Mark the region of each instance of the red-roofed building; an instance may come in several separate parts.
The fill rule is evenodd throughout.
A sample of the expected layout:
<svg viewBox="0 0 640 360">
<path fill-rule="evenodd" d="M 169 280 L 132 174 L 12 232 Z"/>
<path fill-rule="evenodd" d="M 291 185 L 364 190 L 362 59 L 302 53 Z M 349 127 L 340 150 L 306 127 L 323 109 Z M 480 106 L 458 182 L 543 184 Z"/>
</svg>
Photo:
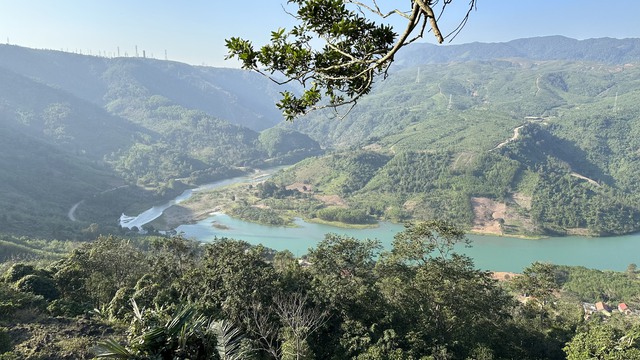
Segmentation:
<svg viewBox="0 0 640 360">
<path fill-rule="evenodd" d="M 618 310 L 621 312 L 626 314 L 631 313 L 631 311 L 625 303 L 620 303 L 618 306 Z"/>
</svg>

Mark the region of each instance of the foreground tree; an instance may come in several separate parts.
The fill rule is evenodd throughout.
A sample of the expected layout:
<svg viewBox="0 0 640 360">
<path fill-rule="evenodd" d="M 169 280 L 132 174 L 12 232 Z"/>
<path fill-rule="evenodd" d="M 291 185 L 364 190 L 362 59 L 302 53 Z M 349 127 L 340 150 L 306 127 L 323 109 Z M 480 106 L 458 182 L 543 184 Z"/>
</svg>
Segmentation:
<svg viewBox="0 0 640 360">
<path fill-rule="evenodd" d="M 516 277 L 511 284 L 514 289 L 524 296 L 533 298 L 531 299 L 539 304 L 541 308 L 544 308 L 551 299 L 553 299 L 553 292 L 558 290 L 559 288 L 555 280 L 555 269 L 553 265 L 547 263 L 535 262 L 532 265 L 524 269 L 522 276 Z"/>
<path fill-rule="evenodd" d="M 416 358 L 430 356 L 436 359 L 469 358 L 513 357 L 509 344 L 503 344 L 503 332 L 509 319 L 508 310 L 514 306 L 512 298 L 491 277 L 489 272 L 477 270 L 469 257 L 456 253 L 455 246 L 469 244 L 463 232 L 450 224 L 438 221 L 430 221 L 412 225 L 395 236 L 391 253 L 383 256 L 376 269 L 381 278 L 379 285 L 391 311 L 402 322 L 394 325 L 394 332 L 403 338 L 407 348 L 406 353 Z"/>
<path fill-rule="evenodd" d="M 570 341 L 564 349 L 568 360 L 594 359 L 609 360 L 614 360 L 623 359 L 627 360 L 640 359 L 640 345 L 638 341 L 640 333 L 640 327 L 636 325 L 629 329 L 625 330 L 616 328 L 610 324 L 597 324 L 589 326 L 586 331 L 580 332 Z"/>
<path fill-rule="evenodd" d="M 238 58 L 243 68 L 256 71 L 281 84 L 295 82 L 303 86 L 305 90 L 300 97 L 289 91 L 282 92 L 282 98 L 277 105 L 283 112 L 284 117 L 289 120 L 315 109 L 351 104 L 355 105 L 359 98 L 370 91 L 376 76 L 386 76 L 388 68 L 401 48 L 424 36 L 425 31 L 431 31 L 440 44 L 448 37 L 454 37 L 464 25 L 476 4 L 476 0 L 468 0 L 468 10 L 463 16 L 458 26 L 449 33 L 443 33 L 438 23 L 454 0 L 414 0 L 401 2 L 410 10 L 395 8 L 384 9 L 377 0 L 288 0 L 288 4 L 294 4 L 298 9 L 294 16 L 300 23 L 289 31 L 279 29 L 271 33 L 271 43 L 256 50 L 250 41 L 233 37 L 226 42 L 229 53 L 227 58 Z M 406 26 L 400 35 L 389 25 L 370 19 L 366 15 L 378 16 L 383 21 L 390 17 L 400 16 L 406 20 Z M 324 46 L 315 46 L 322 41 Z"/>
</svg>

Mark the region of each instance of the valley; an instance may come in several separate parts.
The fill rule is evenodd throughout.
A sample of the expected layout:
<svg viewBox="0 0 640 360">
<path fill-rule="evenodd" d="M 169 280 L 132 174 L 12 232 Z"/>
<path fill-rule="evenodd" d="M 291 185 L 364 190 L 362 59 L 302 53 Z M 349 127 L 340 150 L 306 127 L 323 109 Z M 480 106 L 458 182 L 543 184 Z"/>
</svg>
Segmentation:
<svg viewBox="0 0 640 360">
<path fill-rule="evenodd" d="M 316 112 L 286 123 L 274 106 L 283 89 L 258 75 L 234 69 L 212 68 L 139 57 L 100 57 L 0 44 L 0 359 L 90 359 L 98 354 L 122 358 L 173 357 L 218 358 L 215 345 L 234 340 L 261 358 L 281 359 L 299 328 L 290 314 L 313 315 L 318 319 L 312 336 L 304 337 L 305 358 L 580 359 L 593 343 L 617 360 L 637 355 L 640 312 L 638 259 L 640 220 L 640 39 L 576 39 L 545 37 L 500 43 L 434 47 L 417 43 L 398 56 L 389 72 L 343 119 L 330 112 Z"/>
<path fill-rule="evenodd" d="M 640 71 L 624 52 L 605 60 L 585 51 L 584 44 L 551 37 L 508 43 L 521 54 L 489 58 L 493 44 L 462 59 L 456 47 L 405 52 L 392 69 L 392 76 L 378 84 L 344 120 L 331 119 L 331 114 L 318 112 L 291 122 L 282 122 L 273 106 L 279 90 L 265 78 L 238 70 L 197 67 L 151 59 L 129 58 L 110 59 L 0 45 L 1 104 L 4 157 L 0 161 L 6 171 L 0 173 L 4 230 L 12 233 L 71 238 L 90 226 L 112 233 L 122 233 L 115 220 L 122 214 L 138 213 L 152 205 L 162 203 L 198 185 L 252 173 L 256 169 L 286 164 L 293 165 L 267 181 L 269 189 L 241 186 L 189 199 L 152 226 L 162 229 L 175 228 L 182 221 L 193 222 L 218 209 L 248 220 L 291 225 L 294 218 L 364 227 L 379 221 L 403 222 L 430 219 L 448 220 L 470 232 L 532 237 L 576 234 L 607 236 L 631 233 L 640 230 L 638 137 L 640 109 L 635 102 Z M 574 47 L 555 58 L 521 51 L 557 44 Z M 626 49 L 631 53 L 637 44 L 630 38 Z M 596 42 L 610 50 L 620 44 Z M 429 50 L 443 53 L 440 58 L 431 57 Z M 22 157 L 28 161 L 20 166 L 13 162 Z M 49 179 L 47 186 L 34 179 Z"/>
</svg>

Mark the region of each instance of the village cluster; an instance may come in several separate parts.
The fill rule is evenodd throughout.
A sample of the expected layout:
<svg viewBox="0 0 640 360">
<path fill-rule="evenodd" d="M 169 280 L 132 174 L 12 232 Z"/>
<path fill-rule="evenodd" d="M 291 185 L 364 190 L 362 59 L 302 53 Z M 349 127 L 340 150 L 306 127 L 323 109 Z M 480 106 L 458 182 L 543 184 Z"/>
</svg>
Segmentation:
<svg viewBox="0 0 640 360">
<path fill-rule="evenodd" d="M 600 314 L 604 315 L 608 317 L 613 315 L 615 313 L 621 313 L 625 315 L 640 315 L 640 311 L 630 309 L 626 303 L 618 303 L 617 307 L 611 306 L 601 301 L 594 303 L 583 302 L 583 307 L 585 316 L 585 320 L 589 318 L 594 314 Z"/>
</svg>

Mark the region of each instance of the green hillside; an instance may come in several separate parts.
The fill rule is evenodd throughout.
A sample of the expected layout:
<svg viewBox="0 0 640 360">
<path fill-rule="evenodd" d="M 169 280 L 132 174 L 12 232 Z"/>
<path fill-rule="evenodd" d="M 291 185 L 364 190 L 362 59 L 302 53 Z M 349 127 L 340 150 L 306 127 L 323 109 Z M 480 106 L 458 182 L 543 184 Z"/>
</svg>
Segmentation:
<svg viewBox="0 0 640 360">
<path fill-rule="evenodd" d="M 239 175 L 254 168 L 290 163 L 321 151 L 318 143 L 295 131 L 286 131 L 287 136 L 297 138 L 296 142 L 287 144 L 282 135 L 271 145 L 260 139 L 260 131 L 281 120 L 272 102 L 275 93 L 269 81 L 251 73 L 230 69 L 215 69 L 141 58 L 110 59 L 0 45 L 0 126 L 4 140 L 0 145 L 0 221 L 4 232 L 48 238 L 84 238 L 82 230 L 97 225 L 100 232 L 111 233 L 119 231 L 116 220 L 122 212 L 134 213 L 178 194 L 187 187 Z"/>
<path fill-rule="evenodd" d="M 368 210 L 370 215 L 393 220 L 441 218 L 453 221 L 471 230 L 513 234 L 581 234 L 602 235 L 627 233 L 640 230 L 640 200 L 638 195 L 640 106 L 636 103 L 640 70 L 634 65 L 608 65 L 600 63 L 512 59 L 425 65 L 400 69 L 383 82 L 342 120 L 328 121 L 324 114 L 315 114 L 288 126 L 309 134 L 325 145 L 341 149 L 334 155 L 301 163 L 278 180 L 284 185 L 299 181 L 309 181 L 307 174 L 318 174 L 313 182 L 319 195 L 341 195 L 348 207 Z M 368 174 L 365 182 L 357 187 L 343 186 L 353 176 L 334 165 L 336 157 L 350 157 L 353 162 L 351 173 Z M 391 158 L 374 169 L 363 172 L 358 170 L 371 164 L 358 161 L 353 149 Z"/>
<path fill-rule="evenodd" d="M 360 219 L 444 219 L 454 221 L 469 230 L 517 235 L 560 234 L 619 234 L 639 230 L 638 104 L 640 70 L 629 62 L 638 47 L 634 39 L 615 41 L 579 41 L 555 37 L 546 39 L 527 39 L 501 44 L 477 44 L 421 50 L 410 47 L 389 76 L 342 119 L 331 119 L 328 113 L 315 113 L 291 123 L 283 123 L 273 104 L 280 89 L 258 75 L 231 69 L 217 69 L 142 58 L 102 58 L 0 45 L 0 124 L 4 130 L 1 179 L 4 229 L 12 233 L 48 237 L 83 237 L 78 231 L 97 225 L 100 230 L 117 231 L 115 220 L 121 212 L 134 212 L 170 197 L 191 186 L 241 174 L 254 168 L 292 163 L 322 153 L 321 147 L 331 149 L 330 155 L 307 159 L 275 179 L 280 185 L 307 184 L 307 206 L 297 205 L 306 217 L 335 218 L 338 212 L 356 211 Z M 287 209 L 286 199 L 278 199 L 279 206 Z M 79 203 L 72 218 L 69 209 Z"/>
<path fill-rule="evenodd" d="M 173 104 L 178 104 L 190 109 L 203 111 L 214 117 L 259 131 L 277 124 L 281 119 L 280 113 L 274 106 L 280 91 L 273 83 L 256 74 L 235 69 L 200 67 L 175 62 L 141 58 L 125 57 L 112 59 L 67 53 L 58 51 L 38 50 L 9 45 L 0 44 L 0 67 L 65 91 L 77 97 L 98 105 L 103 106 L 124 96 L 147 97 L 158 95 L 167 99 Z"/>
</svg>

